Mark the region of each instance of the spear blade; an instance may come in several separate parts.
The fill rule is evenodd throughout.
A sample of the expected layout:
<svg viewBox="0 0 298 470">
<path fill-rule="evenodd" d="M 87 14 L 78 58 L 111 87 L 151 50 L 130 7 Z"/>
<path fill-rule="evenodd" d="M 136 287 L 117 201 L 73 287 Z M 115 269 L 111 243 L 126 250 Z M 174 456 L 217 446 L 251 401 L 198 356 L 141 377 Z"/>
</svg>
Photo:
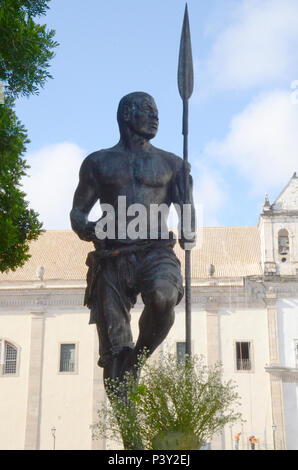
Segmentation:
<svg viewBox="0 0 298 470">
<path fill-rule="evenodd" d="M 194 85 L 194 78 L 193 67 L 192 52 L 189 23 L 188 8 L 186 3 L 183 25 L 181 36 L 179 56 L 178 75 L 178 87 L 180 95 L 183 101 L 188 100 L 192 94 Z"/>
</svg>

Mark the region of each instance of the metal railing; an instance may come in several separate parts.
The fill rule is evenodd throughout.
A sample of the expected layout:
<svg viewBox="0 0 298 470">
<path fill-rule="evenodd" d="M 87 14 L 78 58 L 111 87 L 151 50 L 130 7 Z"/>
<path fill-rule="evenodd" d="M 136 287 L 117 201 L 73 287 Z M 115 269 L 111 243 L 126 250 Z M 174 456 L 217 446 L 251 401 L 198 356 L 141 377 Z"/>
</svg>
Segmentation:
<svg viewBox="0 0 298 470">
<path fill-rule="evenodd" d="M 249 359 L 237 359 L 237 370 L 251 370 L 251 360 Z"/>
<path fill-rule="evenodd" d="M 75 362 L 71 360 L 66 360 L 68 361 L 60 361 L 60 372 L 74 372 L 75 370 Z"/>
</svg>

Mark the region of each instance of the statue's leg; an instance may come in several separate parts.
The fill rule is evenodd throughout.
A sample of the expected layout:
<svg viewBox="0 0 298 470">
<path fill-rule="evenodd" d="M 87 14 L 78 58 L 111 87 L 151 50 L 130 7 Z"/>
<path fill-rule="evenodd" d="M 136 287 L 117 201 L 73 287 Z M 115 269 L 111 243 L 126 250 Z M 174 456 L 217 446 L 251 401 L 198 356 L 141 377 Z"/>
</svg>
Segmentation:
<svg viewBox="0 0 298 470">
<path fill-rule="evenodd" d="M 123 402 L 126 406 L 127 412 L 132 420 L 136 420 L 135 416 L 136 412 L 134 403 L 129 400 L 124 376 L 127 371 L 134 370 L 134 347 L 130 321 L 130 310 L 134 300 L 133 296 L 126 287 L 125 269 L 126 265 L 124 258 L 122 264 L 119 268 L 118 260 L 110 259 L 103 264 L 101 276 L 98 280 L 97 289 L 97 302 L 94 307 L 96 310 L 96 322 L 99 340 L 99 352 L 100 358 L 98 363 L 104 370 L 104 383 L 107 394 L 112 406 L 116 406 L 115 407 L 115 415 L 119 423 L 120 430 L 123 441 L 124 448 L 128 450 L 139 449 L 143 449 L 142 441 L 136 424 L 134 435 L 128 434 L 123 419 L 123 415 L 118 415 L 118 411 L 117 401 L 115 405 L 115 395 L 111 395 L 107 379 L 117 379 L 121 381 L 123 386 L 119 386 L 117 392 L 117 399 Z"/>
<path fill-rule="evenodd" d="M 114 356 L 108 361 L 104 367 L 104 372 L 103 377 L 105 382 L 106 379 L 116 379 L 123 380 L 124 376 L 127 371 L 131 371 L 134 372 L 135 356 L 134 350 L 130 348 L 124 347 L 119 353 Z"/>
<path fill-rule="evenodd" d="M 172 283 L 165 279 L 155 279 L 148 290 L 148 283 L 145 292 L 142 292 L 142 296 L 145 306 L 139 321 L 139 336 L 135 348 L 136 354 L 141 353 L 146 347 L 150 356 L 166 337 L 174 323 L 174 308 L 177 303 L 178 295 L 178 290 Z"/>
<path fill-rule="evenodd" d="M 181 273 L 180 264 L 172 248 L 168 246 L 150 250 L 141 257 L 138 258 L 138 287 L 142 297 L 145 306 L 139 321 L 139 336 L 135 348 L 136 354 L 139 354 L 146 348 L 151 355 L 167 336 L 174 322 L 174 307 L 180 302 L 183 295 L 183 281 Z"/>
<path fill-rule="evenodd" d="M 174 308 L 177 303 L 178 295 L 178 289 L 171 283 L 164 279 L 158 279 L 151 282 L 148 290 L 148 283 L 146 283 L 146 291 L 141 293 L 145 306 L 139 321 L 139 336 L 136 344 L 134 353 L 130 358 L 130 367 L 137 373 L 136 367 L 138 354 L 142 353 L 146 349 L 150 356 L 166 337 L 174 322 Z M 142 441 L 136 429 L 136 435 L 133 443 L 127 442 L 123 434 L 122 435 L 125 449 L 142 449 Z M 131 402 L 131 411 L 133 410 L 134 404 Z"/>
<path fill-rule="evenodd" d="M 98 365 L 104 368 L 104 379 L 122 379 L 125 372 L 129 368 L 130 358 L 134 349 L 133 339 L 130 322 L 130 316 L 131 300 L 124 287 L 119 283 L 118 276 L 117 265 L 109 260 L 104 267 L 106 269 L 98 281 L 97 290 L 97 301 L 95 305 L 97 322 L 96 323 L 99 341 L 99 358 Z"/>
<path fill-rule="evenodd" d="M 104 384 L 108 398 L 109 398 L 113 408 L 115 398 L 111 399 L 109 395 L 109 387 L 107 379 L 117 379 L 123 382 L 125 373 L 129 371 L 135 372 L 135 376 L 138 374 L 135 366 L 135 356 L 133 348 L 126 345 L 131 336 L 130 324 L 124 322 L 119 319 L 118 324 L 117 331 L 119 335 L 117 342 L 117 348 L 120 348 L 119 352 L 113 351 L 106 359 L 103 364 L 103 372 Z M 137 426 L 135 428 L 135 433 L 132 438 L 131 434 L 127 434 L 127 429 L 125 426 L 125 419 L 123 422 L 123 414 L 118 417 L 118 407 L 116 406 L 115 411 L 115 415 L 119 423 L 119 426 L 123 442 L 124 449 L 129 450 L 142 450 L 143 448 L 142 440 L 139 434 Z M 119 388 L 118 399 L 125 403 L 131 419 L 136 420 L 134 417 L 136 415 L 135 404 L 129 400 L 126 390 L 126 386 Z M 98 324 L 97 324 L 99 339 L 103 336 Z M 110 337 L 115 345 L 115 338 L 114 334 Z M 123 348 L 119 337 L 123 339 Z M 124 429 L 122 427 L 124 422 Z"/>
</svg>

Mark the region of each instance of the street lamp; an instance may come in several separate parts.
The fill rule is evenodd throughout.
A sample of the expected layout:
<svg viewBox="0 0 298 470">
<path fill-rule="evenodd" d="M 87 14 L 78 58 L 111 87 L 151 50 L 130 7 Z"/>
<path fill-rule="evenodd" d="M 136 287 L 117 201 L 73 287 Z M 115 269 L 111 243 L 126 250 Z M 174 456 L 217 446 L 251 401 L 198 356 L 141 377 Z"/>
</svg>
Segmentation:
<svg viewBox="0 0 298 470">
<path fill-rule="evenodd" d="M 53 450 L 55 450 L 55 437 L 56 429 L 54 425 L 51 429 L 51 431 L 53 438 Z"/>
<path fill-rule="evenodd" d="M 273 436 L 273 442 L 274 450 L 276 450 L 276 440 L 275 435 L 277 427 L 274 423 L 272 426 Z"/>
</svg>

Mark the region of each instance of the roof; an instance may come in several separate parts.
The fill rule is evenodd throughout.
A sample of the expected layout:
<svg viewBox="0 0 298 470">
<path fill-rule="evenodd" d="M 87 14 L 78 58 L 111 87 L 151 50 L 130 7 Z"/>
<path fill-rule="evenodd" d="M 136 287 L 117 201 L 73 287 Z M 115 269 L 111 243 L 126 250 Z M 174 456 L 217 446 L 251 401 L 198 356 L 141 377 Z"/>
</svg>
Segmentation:
<svg viewBox="0 0 298 470">
<path fill-rule="evenodd" d="M 285 210 L 290 211 L 298 211 L 298 179 L 296 171 L 287 185 L 272 205 L 271 208 L 275 211 L 281 211 Z"/>
<path fill-rule="evenodd" d="M 192 279 L 208 279 L 208 268 L 212 263 L 215 267 L 214 278 L 231 277 L 241 277 L 262 274 L 260 240 L 257 227 L 206 227 L 199 233 L 198 240 L 202 239 L 202 243 L 192 250 Z M 72 230 L 47 230 L 35 241 L 31 242 L 30 249 L 31 258 L 23 267 L 0 275 L 0 284 L 12 281 L 32 281 L 37 280 L 36 270 L 41 266 L 45 268 L 44 280 L 85 280 L 87 269 L 85 262 L 88 252 L 93 250 L 93 244 L 81 241 Z M 184 270 L 184 252 L 176 243 L 175 250 Z"/>
</svg>

